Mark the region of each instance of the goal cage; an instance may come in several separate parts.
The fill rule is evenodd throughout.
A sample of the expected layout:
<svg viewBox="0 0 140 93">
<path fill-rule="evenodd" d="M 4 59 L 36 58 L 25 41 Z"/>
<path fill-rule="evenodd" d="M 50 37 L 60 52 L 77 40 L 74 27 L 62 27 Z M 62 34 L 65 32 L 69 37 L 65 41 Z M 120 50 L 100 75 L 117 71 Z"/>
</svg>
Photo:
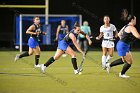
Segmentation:
<svg viewBox="0 0 140 93">
<path fill-rule="evenodd" d="M 42 45 L 52 45 L 52 47 L 55 43 L 54 40 L 56 36 L 57 25 L 58 26 L 60 24 L 61 20 L 65 20 L 67 25 L 69 26 L 69 30 L 72 30 L 75 22 L 77 21 L 81 26 L 82 22 L 82 15 L 71 15 L 73 14 L 69 15 L 49 15 L 48 18 L 48 23 L 50 24 L 45 24 L 45 14 L 21 14 L 16 16 L 16 27 L 15 48 L 20 50 L 18 51 L 22 52 L 23 50 L 23 46 L 28 46 L 27 43 L 28 45 L 28 40 L 30 36 L 26 34 L 26 30 L 27 30 L 29 26 L 33 24 L 33 17 L 35 16 L 39 16 L 40 18 L 41 30 L 47 33 L 47 35 L 44 35 L 40 37 L 40 41 L 39 44 Z"/>
</svg>

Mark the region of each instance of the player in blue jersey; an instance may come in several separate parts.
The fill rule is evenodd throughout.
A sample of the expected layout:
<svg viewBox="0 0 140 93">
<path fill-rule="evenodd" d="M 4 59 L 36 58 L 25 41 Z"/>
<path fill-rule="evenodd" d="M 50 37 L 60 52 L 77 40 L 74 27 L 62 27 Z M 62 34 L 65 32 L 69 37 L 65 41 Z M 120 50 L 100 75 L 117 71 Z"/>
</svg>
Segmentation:
<svg viewBox="0 0 140 93">
<path fill-rule="evenodd" d="M 134 26 L 136 25 L 136 17 L 133 15 L 129 15 L 127 19 L 128 19 L 127 22 L 128 20 L 128 24 L 123 27 L 118 34 L 118 35 L 120 39 L 117 43 L 116 47 L 117 49 L 118 54 L 121 58 L 118 59 L 112 62 L 111 64 L 109 63 L 106 64 L 107 70 L 109 72 L 111 67 L 122 64 L 124 64 L 124 65 L 121 72 L 119 73 L 119 77 L 124 78 L 128 78 L 130 77 L 125 74 L 127 70 L 131 67 L 131 65 L 133 62 L 132 53 L 131 55 L 130 48 L 130 43 L 135 41 L 133 40 L 136 39 L 140 39 L 140 35 L 137 30 Z"/>
<path fill-rule="evenodd" d="M 17 54 L 15 58 L 15 61 L 19 60 L 21 58 L 29 56 L 33 54 L 34 52 L 35 54 L 35 67 L 40 67 L 39 63 L 40 53 L 40 49 L 38 41 L 40 41 L 39 37 L 41 36 L 39 35 L 45 35 L 46 33 L 41 31 L 40 24 L 40 18 L 37 16 L 36 15 L 33 19 L 34 24 L 33 24 L 27 29 L 26 34 L 30 34 L 30 38 L 28 40 L 29 51 L 24 52 L 21 54 Z"/>
<path fill-rule="evenodd" d="M 41 70 L 44 74 L 45 72 L 46 67 L 47 67 L 51 64 L 56 60 L 58 60 L 61 56 L 62 54 L 66 53 L 70 55 L 71 56 L 71 60 L 73 65 L 75 75 L 76 74 L 78 74 L 79 73 L 77 65 L 76 56 L 76 54 L 73 49 L 69 46 L 72 41 L 73 43 L 79 52 L 84 56 L 85 56 L 85 54 L 80 48 L 77 42 L 77 37 L 80 33 L 84 35 L 85 35 L 85 36 L 87 39 L 90 46 L 92 42 L 89 37 L 89 36 L 80 30 L 80 27 L 77 23 L 74 27 L 74 29 L 69 32 L 64 38 L 64 39 L 59 42 L 58 43 L 58 47 L 56 52 L 54 56 L 49 59 L 46 63 L 41 65 Z"/>
<path fill-rule="evenodd" d="M 59 26 L 58 24 L 56 35 L 56 39 L 55 40 L 59 42 L 60 41 L 62 40 L 69 31 L 68 25 L 66 25 L 66 21 L 65 20 L 61 20 L 61 24 Z M 64 57 L 66 57 L 66 54 L 61 55 Z"/>
<path fill-rule="evenodd" d="M 56 36 L 56 40 L 58 40 L 58 42 L 62 40 L 69 31 L 68 25 L 66 25 L 66 21 L 65 20 L 61 20 L 61 26 L 60 24 L 57 28 Z"/>
</svg>

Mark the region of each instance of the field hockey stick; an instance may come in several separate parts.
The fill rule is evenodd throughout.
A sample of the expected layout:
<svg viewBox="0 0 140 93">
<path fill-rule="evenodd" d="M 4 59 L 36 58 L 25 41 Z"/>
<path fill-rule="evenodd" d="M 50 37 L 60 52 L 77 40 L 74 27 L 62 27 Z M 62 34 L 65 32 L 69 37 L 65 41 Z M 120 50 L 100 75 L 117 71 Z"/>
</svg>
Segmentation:
<svg viewBox="0 0 140 93">
<path fill-rule="evenodd" d="M 83 57 L 79 67 L 78 69 L 78 73 L 82 71 L 82 68 L 84 63 L 85 57 Z"/>
</svg>

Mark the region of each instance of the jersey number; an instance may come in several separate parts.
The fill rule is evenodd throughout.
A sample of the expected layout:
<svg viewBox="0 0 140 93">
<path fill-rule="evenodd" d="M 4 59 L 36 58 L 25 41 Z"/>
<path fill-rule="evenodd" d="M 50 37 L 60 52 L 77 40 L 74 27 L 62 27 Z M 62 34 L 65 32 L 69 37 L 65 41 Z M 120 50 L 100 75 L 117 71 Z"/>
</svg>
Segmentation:
<svg viewBox="0 0 140 93">
<path fill-rule="evenodd" d="M 106 37 L 109 37 L 109 33 L 105 34 L 108 36 Z"/>
</svg>

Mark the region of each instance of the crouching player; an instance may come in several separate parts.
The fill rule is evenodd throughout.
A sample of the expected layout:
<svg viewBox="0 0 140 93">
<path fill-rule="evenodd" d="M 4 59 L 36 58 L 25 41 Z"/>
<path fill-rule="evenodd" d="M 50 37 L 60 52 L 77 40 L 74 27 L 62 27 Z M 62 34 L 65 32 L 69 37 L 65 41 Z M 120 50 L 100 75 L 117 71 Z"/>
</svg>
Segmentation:
<svg viewBox="0 0 140 93">
<path fill-rule="evenodd" d="M 77 23 L 74 27 L 74 29 L 72 30 L 65 36 L 63 40 L 62 40 L 58 43 L 58 47 L 56 52 L 54 56 L 49 59 L 46 63 L 41 65 L 41 70 L 44 74 L 45 72 L 46 67 L 47 67 L 51 64 L 56 60 L 58 60 L 61 56 L 62 54 L 66 53 L 70 55 L 71 57 L 71 61 L 74 69 L 74 73 L 77 74 L 79 73 L 77 65 L 76 53 L 74 51 L 69 45 L 72 41 L 73 43 L 79 52 L 84 56 L 85 56 L 85 54 L 80 48 L 77 42 L 77 37 L 80 33 L 84 35 L 85 35 L 85 36 L 88 41 L 89 45 L 93 44 L 92 43 L 92 42 L 87 34 L 86 34 L 80 30 L 80 27 Z"/>
</svg>

